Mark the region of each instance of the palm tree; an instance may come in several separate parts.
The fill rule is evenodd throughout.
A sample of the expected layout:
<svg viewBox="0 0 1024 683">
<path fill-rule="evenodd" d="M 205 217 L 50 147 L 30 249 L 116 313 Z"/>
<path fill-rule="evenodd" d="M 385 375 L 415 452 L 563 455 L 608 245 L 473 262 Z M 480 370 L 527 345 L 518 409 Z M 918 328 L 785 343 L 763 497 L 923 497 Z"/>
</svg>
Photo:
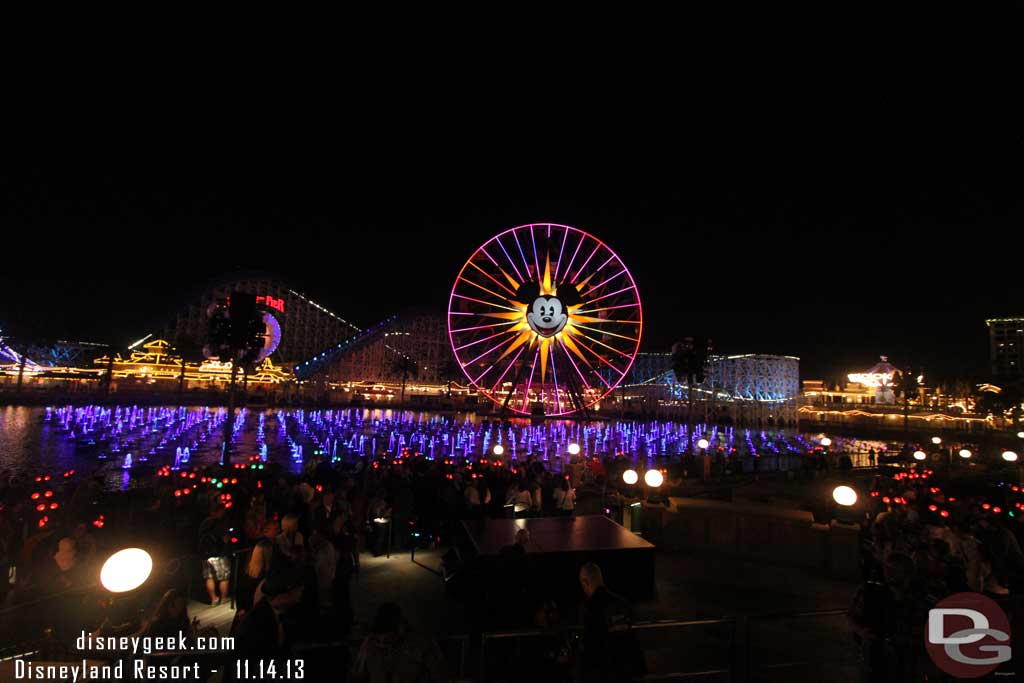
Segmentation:
<svg viewBox="0 0 1024 683">
<path fill-rule="evenodd" d="M 904 446 L 909 446 L 909 402 L 911 398 L 917 395 L 920 387 L 918 380 L 918 373 L 910 368 L 904 371 L 896 371 L 893 377 L 892 384 L 895 395 L 902 399 L 903 413 Z"/>
<path fill-rule="evenodd" d="M 453 360 L 447 360 L 442 367 L 442 371 L 447 383 L 447 396 L 450 401 L 452 394 L 451 385 L 455 378 L 462 376 L 462 369 L 459 363 Z"/>
<path fill-rule="evenodd" d="M 401 376 L 401 392 L 400 403 L 404 404 L 404 398 L 408 377 L 417 378 L 419 369 L 415 361 L 409 356 L 403 354 L 394 360 L 391 367 L 392 373 Z"/>
<path fill-rule="evenodd" d="M 186 367 L 189 362 L 200 362 L 204 358 L 201 345 L 193 339 L 188 337 L 184 337 L 175 341 L 172 347 L 173 351 L 178 355 L 181 362 L 181 368 L 178 380 L 178 402 L 180 406 L 184 390 Z"/>
<path fill-rule="evenodd" d="M 704 373 L 711 347 L 711 339 L 696 339 L 692 337 L 686 337 L 683 342 L 678 342 L 672 346 L 672 369 L 676 375 L 677 383 L 686 378 L 688 392 L 687 425 L 692 428 L 693 403 L 694 396 L 693 387 L 695 383 L 701 384 L 704 380 Z"/>
</svg>

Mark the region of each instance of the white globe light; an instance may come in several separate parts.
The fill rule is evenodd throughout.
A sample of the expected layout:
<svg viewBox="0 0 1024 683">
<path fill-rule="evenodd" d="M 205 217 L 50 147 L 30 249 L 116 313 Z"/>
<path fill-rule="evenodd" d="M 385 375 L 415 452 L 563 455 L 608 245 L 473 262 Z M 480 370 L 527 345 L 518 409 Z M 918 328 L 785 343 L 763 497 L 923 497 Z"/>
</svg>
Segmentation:
<svg viewBox="0 0 1024 683">
<path fill-rule="evenodd" d="M 624 482 L 628 485 L 635 485 L 639 480 L 638 473 L 632 469 L 628 469 L 623 472 L 622 478 Z"/>
<path fill-rule="evenodd" d="M 144 583 L 151 573 L 153 564 L 151 556 L 145 550 L 138 548 L 128 548 L 115 553 L 106 560 L 100 572 L 100 582 L 109 592 L 118 593 L 131 591 Z"/>
<path fill-rule="evenodd" d="M 697 442 L 698 448 L 706 450 L 709 446 L 709 443 L 707 439 L 702 438 Z"/>
<path fill-rule="evenodd" d="M 1017 433 L 1018 438 L 1024 439 L 1024 431 L 1022 431 Z"/>
<path fill-rule="evenodd" d="M 942 440 L 940 436 L 935 436 L 931 438 L 931 442 L 936 445 L 937 445 L 941 444 Z"/>
<path fill-rule="evenodd" d="M 848 507 L 854 505 L 857 501 L 858 497 L 856 491 L 852 488 L 846 485 L 836 486 L 832 493 L 834 501 L 841 506 Z"/>
<path fill-rule="evenodd" d="M 961 458 L 968 459 L 972 456 L 972 452 L 968 449 L 964 448 L 959 451 L 959 455 Z"/>
<path fill-rule="evenodd" d="M 504 453 L 504 449 L 502 445 L 498 444 L 497 444 L 493 447 L 492 451 L 495 456 L 500 456 Z"/>
<path fill-rule="evenodd" d="M 827 437 L 821 437 L 820 442 L 821 446 L 828 448 L 832 443 L 831 439 Z"/>
<path fill-rule="evenodd" d="M 1015 462 L 1018 460 L 1018 456 L 1016 452 L 1007 450 L 1002 453 L 1002 457 L 1005 461 L 1010 462 Z"/>
<path fill-rule="evenodd" d="M 659 470 L 651 469 L 646 472 L 644 478 L 645 482 L 649 487 L 656 488 L 661 486 L 664 479 L 662 474 Z"/>
<path fill-rule="evenodd" d="M 571 455 L 575 455 L 579 454 L 580 450 L 580 446 L 576 443 L 570 443 L 567 448 L 568 453 Z"/>
<path fill-rule="evenodd" d="M 922 461 L 926 459 L 927 455 L 922 450 L 918 450 L 913 453 L 914 460 Z"/>
</svg>

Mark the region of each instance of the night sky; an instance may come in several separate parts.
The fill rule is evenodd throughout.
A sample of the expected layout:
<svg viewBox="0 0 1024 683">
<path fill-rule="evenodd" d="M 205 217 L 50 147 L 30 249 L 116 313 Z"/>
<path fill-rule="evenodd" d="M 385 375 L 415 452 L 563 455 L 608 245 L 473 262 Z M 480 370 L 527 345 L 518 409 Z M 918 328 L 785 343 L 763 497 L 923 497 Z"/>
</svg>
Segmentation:
<svg viewBox="0 0 1024 683">
<path fill-rule="evenodd" d="M 940 376 L 981 376 L 988 368 L 985 316 L 1024 314 L 1021 238 L 1024 214 L 1020 171 L 1003 164 L 1021 151 L 1018 137 L 994 151 L 986 138 L 982 155 L 968 145 L 924 157 L 883 144 L 791 156 L 744 148 L 705 153 L 699 161 L 674 148 L 612 158 L 528 158 L 484 153 L 461 159 L 455 171 L 415 153 L 406 163 L 400 156 L 375 154 L 373 164 L 316 153 L 287 159 L 137 161 L 108 167 L 63 162 L 29 166 L 0 177 L 4 242 L 0 328 L 17 335 L 127 343 L 151 331 L 209 279 L 237 270 L 274 272 L 347 319 L 365 326 L 407 306 L 427 306 L 443 315 L 453 278 L 474 249 L 499 230 L 529 222 L 559 222 L 585 229 L 609 243 L 634 273 L 645 308 L 644 350 L 660 351 L 685 334 L 711 335 L 720 351 L 800 355 L 805 379 L 867 368 L 883 353 L 898 363 L 909 360 Z"/>
</svg>

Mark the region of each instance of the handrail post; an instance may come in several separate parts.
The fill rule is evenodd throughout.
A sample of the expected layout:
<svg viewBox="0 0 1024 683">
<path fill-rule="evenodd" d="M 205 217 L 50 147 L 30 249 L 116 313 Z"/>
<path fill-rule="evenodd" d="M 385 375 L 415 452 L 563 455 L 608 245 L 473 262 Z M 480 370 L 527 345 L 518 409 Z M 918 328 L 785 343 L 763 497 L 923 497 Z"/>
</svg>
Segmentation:
<svg viewBox="0 0 1024 683">
<path fill-rule="evenodd" d="M 737 683 L 741 681 L 746 682 L 751 681 L 750 620 L 745 614 L 737 617 L 734 626 L 732 673 L 732 682 Z"/>
<path fill-rule="evenodd" d="M 238 582 L 239 553 L 233 553 L 232 583 L 231 590 L 231 600 L 230 607 L 233 611 L 236 607 L 236 597 Z"/>
</svg>

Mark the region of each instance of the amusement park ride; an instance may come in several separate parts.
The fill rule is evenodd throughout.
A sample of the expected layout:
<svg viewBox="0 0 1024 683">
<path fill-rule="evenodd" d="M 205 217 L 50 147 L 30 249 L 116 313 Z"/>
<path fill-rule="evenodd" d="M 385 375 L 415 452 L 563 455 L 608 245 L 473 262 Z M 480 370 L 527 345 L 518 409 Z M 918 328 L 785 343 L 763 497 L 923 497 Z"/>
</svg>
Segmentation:
<svg viewBox="0 0 1024 683">
<path fill-rule="evenodd" d="M 628 373 L 638 351 L 642 330 L 642 307 L 634 279 L 619 257 L 601 240 L 579 229 L 564 225 L 544 223 L 518 226 L 494 236 L 475 251 L 462 268 L 451 291 L 448 313 L 448 327 L 452 350 L 472 386 L 506 411 L 521 415 L 554 416 L 586 412 L 610 394 Z"/>
<path fill-rule="evenodd" d="M 147 382 L 178 379 L 178 385 L 225 381 L 235 376 L 234 357 L 247 367 L 246 381 L 271 385 L 338 371 L 338 364 L 380 347 L 386 352 L 365 375 L 380 374 L 399 359 L 415 363 L 418 372 L 428 371 L 436 382 L 442 376 L 450 391 L 453 372 L 465 374 L 471 387 L 497 405 L 503 413 L 535 417 L 589 414 L 627 377 L 637 355 L 643 326 L 641 304 L 634 278 L 616 253 L 605 243 L 583 230 L 560 224 L 542 223 L 517 226 L 493 236 L 472 253 L 457 275 L 449 300 L 446 323 L 436 316 L 436 336 L 428 325 L 417 339 L 409 338 L 416 316 L 392 316 L 362 330 L 285 286 L 258 279 L 221 286 L 179 318 L 176 330 L 190 339 L 205 327 L 205 360 L 185 360 L 164 339 L 138 340 L 124 356 L 111 347 L 89 367 L 70 367 L 72 362 L 37 364 L 36 358 L 7 344 L 0 344 L 3 374 L 30 375 L 52 379 L 94 378 L 125 379 Z M 235 309 L 243 303 L 253 310 L 252 323 L 234 332 Z M 289 372 L 269 361 L 279 346 L 292 348 Z M 247 356 L 238 355 L 225 340 L 240 335 L 246 340 Z M 449 343 L 456 363 L 447 358 Z M 387 378 L 362 376 L 358 380 Z"/>
</svg>

